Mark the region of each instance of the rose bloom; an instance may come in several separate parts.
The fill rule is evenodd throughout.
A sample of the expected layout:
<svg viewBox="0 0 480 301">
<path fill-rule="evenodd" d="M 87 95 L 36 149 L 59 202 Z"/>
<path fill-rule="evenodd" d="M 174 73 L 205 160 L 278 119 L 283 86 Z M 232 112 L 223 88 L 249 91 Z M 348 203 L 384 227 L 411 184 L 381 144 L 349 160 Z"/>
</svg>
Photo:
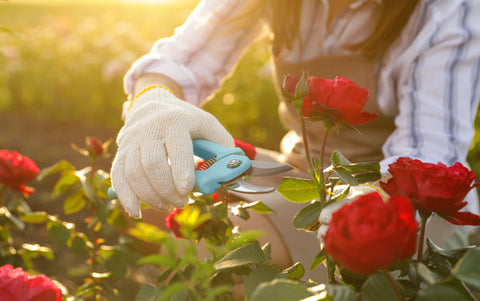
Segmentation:
<svg viewBox="0 0 480 301">
<path fill-rule="evenodd" d="M 39 172 L 39 169 L 35 163 L 31 159 L 20 154 L 15 151 L 0 150 L 0 182 L 6 186 L 25 194 L 30 194 L 34 192 L 34 189 L 25 185 L 27 183 L 33 180 Z"/>
<path fill-rule="evenodd" d="M 257 152 L 255 147 L 252 145 L 240 140 L 234 138 L 235 146 L 241 149 L 250 160 L 254 160 L 256 156 Z"/>
<path fill-rule="evenodd" d="M 180 224 L 176 221 L 175 216 L 181 213 L 182 211 L 182 209 L 176 208 L 171 212 L 169 213 L 165 219 L 165 223 L 166 227 L 172 230 L 174 234 L 177 238 L 183 238 L 183 235 L 180 230 Z"/>
<path fill-rule="evenodd" d="M 177 238 L 184 238 L 184 237 L 180 230 L 181 226 L 177 221 L 175 218 L 177 215 L 181 214 L 183 210 L 178 208 L 176 208 L 168 214 L 165 219 L 165 226 L 172 231 Z M 198 232 L 209 224 L 210 224 L 210 221 L 207 221 L 195 228 L 194 231 Z M 212 199 L 216 202 L 221 202 L 221 199 L 217 193 L 212 193 L 214 194 L 211 194 Z"/>
<path fill-rule="evenodd" d="M 10 265 L 5 265 L 0 268 L 0 301 L 61 301 L 62 299 L 61 295 L 62 293 L 60 289 L 54 284 L 52 280 L 44 275 L 29 276 L 22 268 L 14 268 Z"/>
<path fill-rule="evenodd" d="M 88 137 L 86 142 L 88 151 L 92 156 L 99 157 L 103 155 L 104 151 L 104 149 L 102 143 L 97 139 L 92 137 Z"/>
<path fill-rule="evenodd" d="M 359 86 L 355 83 L 344 77 L 336 77 L 334 80 L 311 76 L 308 79 L 309 92 L 303 99 L 302 114 L 306 117 L 316 117 L 327 118 L 337 122 L 353 125 L 363 124 L 371 121 L 377 118 L 377 114 L 362 111 L 369 97 L 368 90 Z M 295 95 L 297 84 L 300 79 L 298 76 L 291 75 L 287 75 L 284 84 L 284 90 L 291 95 Z"/>
<path fill-rule="evenodd" d="M 467 204 L 464 200 L 468 192 L 477 185 L 474 184 L 475 178 L 475 174 L 458 162 L 449 167 L 441 163 L 436 164 L 426 163 L 416 159 L 402 157 L 395 162 L 389 165 L 389 171 L 392 176 L 386 183 L 380 183 L 382 188 L 390 195 L 405 195 L 410 199 L 414 207 L 421 212 L 428 214 L 435 212 L 453 224 L 470 225 L 476 225 L 480 224 L 480 217 L 469 212 L 458 212 Z"/>
<path fill-rule="evenodd" d="M 337 262 L 349 271 L 363 275 L 368 275 L 380 269 L 388 268 L 400 259 L 407 259 L 416 251 L 416 236 L 418 224 L 415 218 L 413 207 L 407 198 L 402 196 L 391 197 L 386 203 L 378 192 L 372 192 L 359 197 L 349 204 L 343 206 L 333 214 L 324 241 L 326 252 Z"/>
</svg>

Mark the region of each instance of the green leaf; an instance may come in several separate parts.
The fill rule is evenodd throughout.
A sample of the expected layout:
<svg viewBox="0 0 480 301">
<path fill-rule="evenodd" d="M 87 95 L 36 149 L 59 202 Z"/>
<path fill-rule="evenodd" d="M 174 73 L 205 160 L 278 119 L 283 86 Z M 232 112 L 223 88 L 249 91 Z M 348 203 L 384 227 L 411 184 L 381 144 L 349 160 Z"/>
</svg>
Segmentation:
<svg viewBox="0 0 480 301">
<path fill-rule="evenodd" d="M 69 172 L 65 172 L 57 182 L 52 192 L 52 197 L 55 197 L 70 190 L 79 180 L 78 178 L 72 170 L 72 172 L 68 171 Z"/>
<path fill-rule="evenodd" d="M 83 209 L 87 203 L 87 200 L 85 199 L 82 191 L 76 191 L 68 197 L 66 199 L 64 202 L 63 207 L 64 213 L 68 215 L 69 214 L 77 213 Z"/>
<path fill-rule="evenodd" d="M 155 226 L 147 223 L 137 222 L 135 228 L 130 228 L 127 233 L 138 239 L 148 242 L 156 244 L 162 244 L 163 240 L 168 236 L 166 232 Z"/>
<path fill-rule="evenodd" d="M 271 259 L 271 246 L 270 242 L 266 242 L 268 243 L 264 243 L 266 244 L 262 246 L 262 249 L 267 259 L 267 261 L 270 261 Z"/>
<path fill-rule="evenodd" d="M 379 163 L 374 161 L 365 162 L 357 163 L 352 163 L 342 155 L 339 151 L 335 151 L 331 157 L 333 169 L 341 180 L 353 186 L 357 185 L 360 183 L 375 181 L 381 178 L 380 167 Z"/>
<path fill-rule="evenodd" d="M 315 295 L 309 291 L 303 283 L 296 281 L 281 279 L 276 279 L 270 282 L 260 284 L 254 291 L 251 296 L 251 301 L 286 301 L 301 300 L 309 297 Z"/>
<path fill-rule="evenodd" d="M 367 301 L 390 300 L 396 300 L 395 290 L 388 278 L 381 272 L 377 272 L 368 278 L 363 285 L 362 290 L 362 301 Z M 397 288 L 399 288 L 399 284 L 396 282 Z"/>
<path fill-rule="evenodd" d="M 188 284 L 185 282 L 176 282 L 168 285 L 162 292 L 160 296 L 160 301 L 164 301 L 168 300 L 177 294 L 178 294 L 185 290 L 188 290 Z"/>
<path fill-rule="evenodd" d="M 227 247 L 231 250 L 236 249 L 243 245 L 256 241 L 259 238 L 265 235 L 265 232 L 261 231 L 245 231 L 247 232 L 242 232 L 235 236 L 228 242 Z"/>
<path fill-rule="evenodd" d="M 239 217 L 244 220 L 248 220 L 250 218 L 250 214 L 249 214 L 248 210 L 246 210 L 240 203 L 240 205 L 232 207 L 231 206 L 231 211 L 233 215 Z"/>
<path fill-rule="evenodd" d="M 422 263 L 416 263 L 415 266 L 417 273 L 427 284 L 432 285 L 436 282 L 437 282 L 438 276 L 430 270 Z"/>
<path fill-rule="evenodd" d="M 350 301 L 356 301 L 357 299 L 356 292 L 351 286 L 345 285 L 326 284 L 327 295 L 330 296 L 333 300 Z"/>
<path fill-rule="evenodd" d="M 51 221 L 47 223 L 47 225 L 48 235 L 53 242 L 60 243 L 66 243 L 70 237 L 71 233 L 71 229 L 66 225 L 70 225 L 59 222 L 51 222 Z"/>
<path fill-rule="evenodd" d="M 257 201 L 249 203 L 243 205 L 243 207 L 248 209 L 249 208 L 260 213 L 265 214 L 271 213 L 274 212 L 274 211 L 262 202 L 260 201 Z"/>
<path fill-rule="evenodd" d="M 91 179 L 89 175 L 91 171 L 91 167 L 87 167 L 82 169 L 75 172 L 76 177 L 79 179 L 83 189 L 86 196 L 89 200 L 94 200 L 96 199 L 96 195 L 94 191 L 92 186 Z"/>
<path fill-rule="evenodd" d="M 48 176 L 52 175 L 56 173 L 67 171 L 74 171 L 75 169 L 68 161 L 62 160 L 54 165 L 41 170 L 37 177 L 36 176 L 37 181 L 39 181 Z"/>
<path fill-rule="evenodd" d="M 352 162 L 347 159 L 340 151 L 336 150 L 332 153 L 331 159 L 332 165 L 333 167 L 338 166 L 343 166 L 350 165 Z"/>
<path fill-rule="evenodd" d="M 107 221 L 109 224 L 117 228 L 118 229 L 122 229 L 126 228 L 127 224 L 127 221 L 125 217 L 119 209 L 115 208 L 113 208 L 111 212 L 108 214 Z"/>
<path fill-rule="evenodd" d="M 297 262 L 288 268 L 283 271 L 287 273 L 289 278 L 295 280 L 299 280 L 304 276 L 305 272 L 304 266 L 299 262 Z"/>
<path fill-rule="evenodd" d="M 140 289 L 137 294 L 135 300 L 136 301 L 156 301 L 160 295 L 161 290 L 158 288 L 150 284 L 144 284 Z"/>
<path fill-rule="evenodd" d="M 380 172 L 364 172 L 366 173 L 354 174 L 353 177 L 360 183 L 372 182 L 381 179 L 382 176 Z"/>
<path fill-rule="evenodd" d="M 154 254 L 152 255 L 146 256 L 141 258 L 138 262 L 139 265 L 151 264 L 163 267 L 168 267 L 173 268 L 177 266 L 176 258 L 172 258 L 162 254 Z"/>
<path fill-rule="evenodd" d="M 276 266 L 268 265 L 262 265 L 251 272 L 248 276 L 245 281 L 245 285 L 244 292 L 247 301 L 253 292 L 261 283 L 268 282 L 276 278 L 282 271 Z"/>
<path fill-rule="evenodd" d="M 25 228 L 25 222 L 11 213 L 7 207 L 0 207 L 0 218 L 2 215 L 4 216 L 19 229 L 22 230 Z"/>
<path fill-rule="evenodd" d="M 345 168 L 341 167 L 334 167 L 333 169 L 340 179 L 344 182 L 350 185 L 355 186 L 359 184 L 359 183 L 355 178 L 355 177 L 348 172 Z"/>
<path fill-rule="evenodd" d="M 357 163 L 353 163 L 343 156 L 343 154 L 337 150 L 332 153 L 331 162 L 332 160 L 332 165 L 333 167 L 340 166 L 345 168 L 346 170 L 354 172 L 367 172 L 369 171 L 374 172 L 379 172 L 380 170 L 380 165 L 379 163 L 375 161 L 361 162 Z"/>
<path fill-rule="evenodd" d="M 47 247 L 41 246 L 38 244 L 28 244 L 24 243 L 23 245 L 22 243 L 22 249 L 26 250 L 29 254 L 30 257 L 36 257 L 40 255 L 50 260 L 53 260 L 55 256 L 54 255 L 53 250 Z"/>
<path fill-rule="evenodd" d="M 121 278 L 126 275 L 126 274 L 128 270 L 127 266 L 119 252 L 115 252 L 114 254 L 105 260 L 105 266 L 112 277 L 117 279 Z"/>
<path fill-rule="evenodd" d="M 214 268 L 218 271 L 240 267 L 248 264 L 255 263 L 262 263 L 266 261 L 266 257 L 263 251 L 257 243 L 253 242 L 236 249 L 229 252 L 222 258 L 214 264 Z"/>
<path fill-rule="evenodd" d="M 283 178 L 279 187 L 277 191 L 284 197 L 289 201 L 296 203 L 305 203 L 319 198 L 319 194 L 318 187 L 313 180 L 308 180 L 296 178 Z"/>
<path fill-rule="evenodd" d="M 472 301 L 476 300 L 476 299 L 459 280 L 453 279 L 452 280 L 434 285 L 425 289 L 419 290 L 415 301 L 429 301 L 433 300 L 438 301 L 453 301 L 451 300 L 460 301 Z"/>
<path fill-rule="evenodd" d="M 468 250 L 464 257 L 457 263 L 452 271 L 452 275 L 458 279 L 463 281 L 469 286 L 473 288 L 478 291 L 480 291 L 480 248 L 478 247 L 473 249 Z"/>
<path fill-rule="evenodd" d="M 309 271 L 311 271 L 317 267 L 319 265 L 327 258 L 327 254 L 325 248 L 322 248 L 320 252 L 316 255 L 311 264 L 309 268 Z"/>
<path fill-rule="evenodd" d="M 319 202 L 315 202 L 301 209 L 295 216 L 293 220 L 293 226 L 298 229 L 304 229 L 308 227 L 314 223 L 317 222 L 321 212 L 322 208 L 322 204 Z"/>
<path fill-rule="evenodd" d="M 457 260 L 464 256 L 466 252 L 470 249 L 474 248 L 474 246 L 464 247 L 465 248 L 449 249 L 444 249 L 438 246 L 429 239 L 427 237 L 426 241 L 427 247 L 429 252 L 433 254 L 437 254 L 450 259 Z"/>
<path fill-rule="evenodd" d="M 46 212 L 42 211 L 36 211 L 38 212 L 33 212 L 20 217 L 21 219 L 27 223 L 36 224 L 38 224 L 46 222 L 48 219 L 48 215 Z"/>
<path fill-rule="evenodd" d="M 82 233 L 77 233 L 70 237 L 68 241 L 68 245 L 72 250 L 75 253 L 79 255 L 85 254 L 87 250 L 87 244 L 88 238 Z"/>
</svg>

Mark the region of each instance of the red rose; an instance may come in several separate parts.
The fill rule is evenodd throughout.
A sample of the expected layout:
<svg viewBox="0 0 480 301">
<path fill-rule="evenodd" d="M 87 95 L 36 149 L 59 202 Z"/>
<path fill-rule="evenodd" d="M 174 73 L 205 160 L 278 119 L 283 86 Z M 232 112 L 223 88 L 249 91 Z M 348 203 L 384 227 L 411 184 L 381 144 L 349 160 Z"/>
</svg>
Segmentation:
<svg viewBox="0 0 480 301">
<path fill-rule="evenodd" d="M 39 173 L 39 169 L 35 163 L 31 159 L 20 154 L 15 151 L 0 150 L 0 182 L 6 186 L 25 194 L 30 194 L 34 192 L 34 189 L 25 185 L 27 183 L 33 180 L 38 173 Z"/>
<path fill-rule="evenodd" d="M 104 151 L 102 143 L 97 139 L 92 137 L 88 137 L 86 142 L 88 151 L 92 156 L 99 157 L 104 153 Z"/>
<path fill-rule="evenodd" d="M 415 218 L 414 211 L 408 199 L 402 196 L 391 197 L 386 203 L 378 192 L 372 192 L 359 197 L 351 203 L 343 206 L 333 214 L 324 241 L 326 252 L 336 261 L 348 270 L 361 275 L 368 275 L 380 269 L 388 268 L 399 259 L 406 259 L 416 251 L 416 236 L 418 224 Z"/>
<path fill-rule="evenodd" d="M 62 299 L 61 295 L 62 293 L 60 289 L 54 284 L 52 280 L 44 275 L 30 276 L 20 268 L 14 268 L 10 265 L 5 265 L 0 268 L 0 301 L 61 301 Z"/>
<path fill-rule="evenodd" d="M 169 213 L 165 219 L 165 223 L 166 227 L 172 230 L 174 234 L 177 238 L 183 238 L 183 236 L 180 230 L 180 224 L 176 221 L 175 216 L 181 213 L 182 211 L 182 209 L 176 208 L 170 213 Z"/>
<path fill-rule="evenodd" d="M 437 213 L 453 224 L 470 225 L 476 225 L 480 224 L 480 217 L 469 212 L 458 212 L 467 204 L 464 200 L 468 192 L 477 185 L 474 184 L 475 178 L 474 172 L 469 170 L 458 162 L 449 167 L 441 163 L 435 164 L 429 163 L 425 163 L 419 160 L 401 157 L 395 162 L 389 165 L 389 171 L 392 176 L 387 183 L 380 183 L 383 189 L 390 195 L 405 195 L 410 199 L 414 207 L 421 212 L 429 214 L 433 212 Z"/>
<path fill-rule="evenodd" d="M 356 125 L 369 122 L 377 118 L 377 114 L 362 111 L 369 97 L 368 90 L 359 86 L 355 83 L 344 77 L 337 77 L 333 80 L 311 76 L 308 80 L 309 91 L 306 97 L 303 98 L 302 114 L 306 117 L 314 117 L 327 118 L 336 122 L 340 122 L 351 125 Z M 297 82 L 301 79 L 297 76 L 287 75 L 284 82 L 284 90 L 292 96 L 298 94 L 295 90 L 297 87 Z"/>
<path fill-rule="evenodd" d="M 256 156 L 257 152 L 256 153 L 256 148 L 252 145 L 237 139 L 234 139 L 235 145 L 237 147 L 241 149 L 250 160 L 254 160 Z"/>
</svg>

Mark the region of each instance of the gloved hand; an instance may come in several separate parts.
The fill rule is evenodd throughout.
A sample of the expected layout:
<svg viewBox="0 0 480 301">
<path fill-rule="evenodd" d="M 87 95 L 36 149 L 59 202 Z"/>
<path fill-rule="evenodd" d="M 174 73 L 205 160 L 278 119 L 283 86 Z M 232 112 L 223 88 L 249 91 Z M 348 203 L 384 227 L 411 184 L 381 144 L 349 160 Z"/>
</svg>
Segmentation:
<svg viewBox="0 0 480 301">
<path fill-rule="evenodd" d="M 193 105 L 179 99 L 166 89 L 156 87 L 149 89 L 136 98 L 126 116 L 124 125 L 117 136 L 118 151 L 113 163 L 111 172 L 112 186 L 126 211 L 133 217 L 141 217 L 140 200 L 157 209 L 170 209 L 172 205 L 176 207 L 182 208 L 188 203 L 188 195 L 194 187 L 195 182 L 194 167 L 194 158 L 192 140 L 197 139 L 205 139 L 227 147 L 234 147 L 234 140 L 215 117 L 209 113 Z"/>
</svg>

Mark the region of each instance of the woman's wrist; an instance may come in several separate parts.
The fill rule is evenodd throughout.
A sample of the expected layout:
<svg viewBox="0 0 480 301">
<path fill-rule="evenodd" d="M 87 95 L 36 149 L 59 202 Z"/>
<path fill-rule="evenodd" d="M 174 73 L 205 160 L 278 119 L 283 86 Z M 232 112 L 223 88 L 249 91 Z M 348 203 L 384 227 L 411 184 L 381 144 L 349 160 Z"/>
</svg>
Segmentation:
<svg viewBox="0 0 480 301">
<path fill-rule="evenodd" d="M 184 99 L 182 88 L 175 81 L 169 77 L 161 74 L 157 74 L 149 73 L 150 74 L 145 74 L 138 78 L 135 84 L 134 91 L 134 95 L 136 96 L 143 91 L 149 87 L 154 86 L 161 86 L 166 88 L 170 90 L 177 98 Z"/>
</svg>

